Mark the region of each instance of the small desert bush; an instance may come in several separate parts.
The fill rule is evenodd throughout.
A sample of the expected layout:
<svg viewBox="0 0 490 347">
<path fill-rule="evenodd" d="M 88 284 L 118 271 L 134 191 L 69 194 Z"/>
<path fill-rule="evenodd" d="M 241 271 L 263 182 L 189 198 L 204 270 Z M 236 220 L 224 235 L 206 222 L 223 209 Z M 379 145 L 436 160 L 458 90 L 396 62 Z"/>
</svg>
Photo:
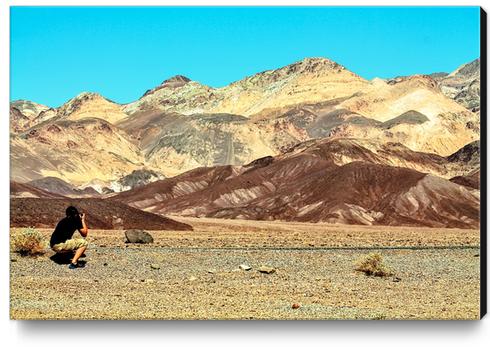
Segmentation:
<svg viewBox="0 0 490 347">
<path fill-rule="evenodd" d="M 390 276 L 393 274 L 387 266 L 383 263 L 383 259 L 380 253 L 371 253 L 366 256 L 358 262 L 356 270 L 364 273 L 369 276 L 376 276 L 381 277 Z"/>
<path fill-rule="evenodd" d="M 25 228 L 18 233 L 12 236 L 11 242 L 14 251 L 19 253 L 22 255 L 36 255 L 43 254 L 45 250 L 46 244 L 44 240 L 43 236 L 39 231 L 34 228 Z"/>
</svg>

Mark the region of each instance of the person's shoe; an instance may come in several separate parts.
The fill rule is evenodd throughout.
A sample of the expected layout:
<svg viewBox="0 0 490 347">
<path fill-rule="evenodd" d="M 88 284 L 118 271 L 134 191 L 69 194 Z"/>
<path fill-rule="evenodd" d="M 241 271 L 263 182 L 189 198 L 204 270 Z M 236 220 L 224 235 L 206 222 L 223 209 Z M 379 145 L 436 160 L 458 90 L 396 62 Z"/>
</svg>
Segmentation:
<svg viewBox="0 0 490 347">
<path fill-rule="evenodd" d="M 82 268 L 86 267 L 85 266 L 85 262 L 78 262 L 77 265 L 77 267 Z"/>
<path fill-rule="evenodd" d="M 68 267 L 68 268 L 73 270 L 74 269 L 78 268 L 78 264 L 70 263 Z"/>
</svg>

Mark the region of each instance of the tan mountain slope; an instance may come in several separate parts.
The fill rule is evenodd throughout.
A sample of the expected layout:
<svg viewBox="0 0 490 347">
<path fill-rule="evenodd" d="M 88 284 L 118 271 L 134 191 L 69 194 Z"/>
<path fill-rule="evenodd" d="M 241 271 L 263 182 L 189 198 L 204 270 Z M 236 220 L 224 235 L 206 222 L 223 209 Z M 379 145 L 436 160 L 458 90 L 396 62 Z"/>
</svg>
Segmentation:
<svg viewBox="0 0 490 347">
<path fill-rule="evenodd" d="M 127 116 L 123 111 L 121 106 L 107 99 L 96 93 L 92 93 L 84 92 L 71 99 L 56 110 L 58 120 L 59 119 L 77 120 L 85 118 L 99 118 L 113 124 L 127 117 Z"/>
<path fill-rule="evenodd" d="M 113 124 L 127 117 L 120 105 L 108 100 L 100 95 L 95 93 L 84 92 L 71 99 L 67 102 L 58 108 L 52 108 L 26 100 L 18 100 L 11 103 L 10 118 L 12 131 L 17 132 L 21 132 L 38 125 L 49 120 L 77 120 L 85 118 L 99 118 Z"/>
<path fill-rule="evenodd" d="M 336 63 L 324 58 L 307 58 L 301 61 L 279 69 L 262 72 L 233 83 L 222 88 L 212 88 L 192 81 L 182 76 L 177 76 L 165 81 L 159 86 L 147 92 L 137 101 L 124 106 L 124 110 L 131 115 L 136 112 L 158 110 L 168 112 L 177 112 L 183 114 L 206 113 L 225 113 L 238 114 L 246 117 L 273 109 L 305 102 L 315 102 L 349 96 L 367 84 L 365 80 Z"/>
<path fill-rule="evenodd" d="M 229 114 L 197 115 L 164 114 L 157 112 L 146 112 L 133 115 L 117 125 L 127 132 L 137 141 L 145 156 L 146 162 L 153 167 L 158 167 L 167 176 L 173 176 L 197 167 L 227 164 L 241 165 L 260 157 L 279 154 L 281 148 L 290 146 L 308 138 L 307 134 L 301 129 L 291 124 L 280 121 L 275 121 L 260 125 L 249 121 L 246 117 Z"/>
<path fill-rule="evenodd" d="M 376 81 L 357 95 L 340 103 L 336 108 L 340 110 L 346 110 L 382 122 L 386 122 L 411 112 L 416 112 L 425 117 L 419 117 L 418 121 L 404 122 L 393 124 L 387 129 L 353 126 L 339 127 L 334 136 L 348 136 L 368 138 L 379 138 L 389 141 L 400 142 L 413 150 L 436 153 L 445 156 L 454 152 L 466 144 L 479 139 L 479 117 L 444 95 L 440 92 L 435 81 L 427 76 L 412 76 L 393 84 Z"/>
<path fill-rule="evenodd" d="M 35 120 L 40 114 L 49 110 L 49 107 L 31 101 L 25 100 L 17 100 L 10 103 L 10 128 L 11 132 L 18 133 L 24 131 L 38 123 Z"/>
<path fill-rule="evenodd" d="M 30 118 L 25 115 L 20 111 L 17 108 L 10 106 L 9 114 L 10 124 L 10 132 L 13 133 L 17 133 L 22 132 L 29 128 L 30 120 Z"/>
<path fill-rule="evenodd" d="M 395 146 L 392 151 L 385 146 L 377 147 L 375 152 L 350 139 L 313 141 L 302 144 L 277 157 L 267 157 L 239 167 L 229 166 L 196 169 L 185 174 L 116 195 L 110 199 L 128 203 L 133 206 L 158 213 L 176 213 L 187 216 L 272 220 L 319 221 L 354 224 L 413 225 L 457 227 L 478 227 L 479 196 L 445 179 L 410 169 L 383 165 L 388 161 L 406 165 L 431 168 L 436 171 L 443 168 L 444 158 L 415 152 Z"/>
<path fill-rule="evenodd" d="M 473 112 L 479 112 L 480 106 L 480 60 L 479 58 L 469 63 L 464 64 L 450 74 L 439 79 L 439 84 L 443 93 Z"/>
<path fill-rule="evenodd" d="M 144 159 L 136 145 L 129 141 L 126 134 L 106 121 L 95 118 L 86 118 L 76 121 L 70 121 L 66 120 L 49 122 L 31 129 L 27 132 L 19 135 L 11 136 L 11 177 L 21 183 L 48 176 L 60 178 L 70 183 L 78 185 L 96 178 L 104 180 L 116 180 L 130 172 L 143 166 Z"/>
<path fill-rule="evenodd" d="M 30 119 L 32 119 L 36 117 L 43 111 L 45 111 L 49 109 L 49 107 L 45 105 L 40 104 L 27 100 L 17 100 L 12 102 L 11 101 L 10 106 L 15 108 L 21 112 L 27 117 Z"/>
</svg>

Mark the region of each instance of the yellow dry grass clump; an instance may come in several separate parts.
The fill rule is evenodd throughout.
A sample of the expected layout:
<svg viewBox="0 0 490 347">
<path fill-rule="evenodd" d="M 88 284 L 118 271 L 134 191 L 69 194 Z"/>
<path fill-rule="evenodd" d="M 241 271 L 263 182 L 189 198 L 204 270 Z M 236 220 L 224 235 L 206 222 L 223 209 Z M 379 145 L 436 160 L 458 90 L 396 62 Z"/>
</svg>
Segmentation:
<svg viewBox="0 0 490 347">
<path fill-rule="evenodd" d="M 382 255 L 378 253 L 371 253 L 359 261 L 357 265 L 356 270 L 364 273 L 369 276 L 385 277 L 393 275 L 392 271 L 384 264 Z"/>
<path fill-rule="evenodd" d="M 46 247 L 46 243 L 43 236 L 39 231 L 34 228 L 25 228 L 18 233 L 12 236 L 11 240 L 13 249 L 14 251 L 19 253 L 22 255 L 36 255 L 43 254 Z"/>
</svg>

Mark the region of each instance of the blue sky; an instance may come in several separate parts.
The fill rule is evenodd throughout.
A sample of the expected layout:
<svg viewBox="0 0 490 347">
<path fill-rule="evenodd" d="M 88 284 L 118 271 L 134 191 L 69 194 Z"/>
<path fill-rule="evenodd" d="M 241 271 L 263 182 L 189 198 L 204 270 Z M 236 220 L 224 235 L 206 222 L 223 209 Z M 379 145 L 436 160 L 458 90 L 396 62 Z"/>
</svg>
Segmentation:
<svg viewBox="0 0 490 347">
<path fill-rule="evenodd" d="M 97 92 L 116 102 L 125 103 L 136 100 L 147 90 L 159 84 L 166 78 L 179 74 L 214 87 L 219 87 L 257 72 L 280 67 L 308 57 L 328 57 L 367 79 L 419 73 L 450 72 L 462 64 L 479 57 L 479 7 L 415 8 L 345 8 L 311 8 L 295 7 L 291 8 L 253 7 L 244 8 L 120 7 L 11 7 L 11 100 L 26 99 L 56 107 L 83 91 Z"/>
</svg>

